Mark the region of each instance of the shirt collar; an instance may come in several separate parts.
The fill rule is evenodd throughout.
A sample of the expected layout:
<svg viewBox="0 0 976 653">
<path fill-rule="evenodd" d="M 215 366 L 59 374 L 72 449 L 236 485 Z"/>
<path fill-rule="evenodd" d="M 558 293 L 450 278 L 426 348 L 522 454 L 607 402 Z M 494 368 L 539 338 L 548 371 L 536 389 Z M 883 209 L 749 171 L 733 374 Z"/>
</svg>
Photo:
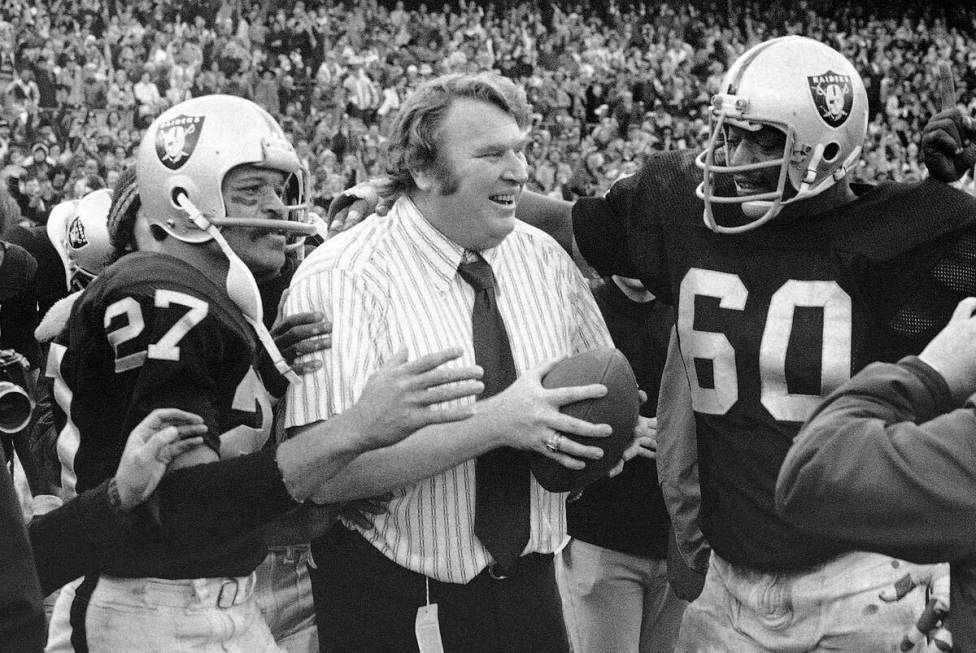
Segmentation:
<svg viewBox="0 0 976 653">
<path fill-rule="evenodd" d="M 409 242 L 428 263 L 435 273 L 434 285 L 439 291 L 444 291 L 458 278 L 457 269 L 463 258 L 465 249 L 448 238 L 428 221 L 408 196 L 402 194 L 391 209 L 391 213 L 399 219 Z M 478 252 L 494 268 L 499 259 L 499 246 Z"/>
</svg>

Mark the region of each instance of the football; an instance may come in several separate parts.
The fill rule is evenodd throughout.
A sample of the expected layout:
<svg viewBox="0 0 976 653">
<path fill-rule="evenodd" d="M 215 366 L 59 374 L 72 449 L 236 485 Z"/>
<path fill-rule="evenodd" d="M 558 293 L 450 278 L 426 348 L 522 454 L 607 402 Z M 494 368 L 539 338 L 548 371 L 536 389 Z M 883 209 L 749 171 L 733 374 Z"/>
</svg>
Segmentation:
<svg viewBox="0 0 976 653">
<path fill-rule="evenodd" d="M 628 361 L 618 349 L 600 348 L 569 357 L 556 364 L 543 379 L 542 383 L 545 388 L 552 388 L 599 383 L 606 385 L 608 390 L 605 396 L 564 405 L 560 410 L 565 414 L 594 423 L 607 423 L 613 428 L 613 434 L 606 438 L 587 438 L 563 433 L 564 436 L 586 445 L 600 447 L 605 453 L 600 460 L 588 460 L 584 469 L 573 470 L 542 454 L 533 452 L 530 456 L 530 466 L 535 477 L 544 488 L 552 492 L 562 492 L 578 490 L 606 475 L 619 461 L 624 451 L 633 439 L 633 433 L 638 418 L 640 402 L 636 378 Z"/>
</svg>

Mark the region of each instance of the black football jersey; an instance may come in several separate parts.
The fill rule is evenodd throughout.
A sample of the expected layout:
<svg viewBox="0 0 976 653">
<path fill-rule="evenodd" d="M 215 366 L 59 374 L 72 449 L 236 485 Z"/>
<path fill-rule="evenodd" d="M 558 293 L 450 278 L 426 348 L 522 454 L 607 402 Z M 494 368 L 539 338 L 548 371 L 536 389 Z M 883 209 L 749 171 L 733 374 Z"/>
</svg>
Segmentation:
<svg viewBox="0 0 976 653">
<path fill-rule="evenodd" d="M 267 442 L 272 425 L 271 401 L 258 372 L 260 348 L 253 330 L 224 291 L 195 268 L 174 257 L 156 253 L 131 253 L 101 273 L 75 302 L 66 332 L 58 340 L 50 356 L 61 359 L 57 369 L 63 383 L 60 401 L 78 435 L 72 462 L 79 494 L 115 474 L 127 437 L 134 426 L 156 407 L 175 407 L 201 415 L 209 429 L 204 442 L 223 459 L 257 451 Z M 226 549 L 199 554 L 188 568 L 157 551 L 149 557 L 139 556 L 113 572 L 126 576 L 191 577 L 247 574 L 264 554 L 258 539 L 246 535 L 241 542 L 229 543 Z"/>
<path fill-rule="evenodd" d="M 778 470 L 801 424 L 826 395 L 868 363 L 919 352 L 946 321 L 959 298 L 976 292 L 976 242 L 973 238 L 976 204 L 973 198 L 938 182 L 859 188 L 860 197 L 836 210 L 803 219 L 777 218 L 761 228 L 738 235 L 715 234 L 703 224 L 703 203 L 693 194 L 701 176 L 690 153 L 674 152 L 653 156 L 637 175 L 617 182 L 604 197 L 578 200 L 573 212 L 575 237 L 587 261 L 600 271 L 639 278 L 661 299 L 675 305 L 679 343 L 690 383 L 698 433 L 703 531 L 718 555 L 734 563 L 762 568 L 789 569 L 815 564 L 839 552 L 832 543 L 799 532 L 776 515 L 773 500 Z M 721 207 L 717 219 L 733 221 L 738 207 Z"/>
</svg>

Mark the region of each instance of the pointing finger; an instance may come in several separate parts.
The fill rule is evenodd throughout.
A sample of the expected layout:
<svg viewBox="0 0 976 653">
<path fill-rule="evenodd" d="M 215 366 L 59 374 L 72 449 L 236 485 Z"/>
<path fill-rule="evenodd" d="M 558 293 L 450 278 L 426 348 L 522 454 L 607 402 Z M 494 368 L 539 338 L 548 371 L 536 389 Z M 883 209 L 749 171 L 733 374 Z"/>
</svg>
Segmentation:
<svg viewBox="0 0 976 653">
<path fill-rule="evenodd" d="M 956 106 L 956 96 L 953 73 L 949 63 L 943 60 L 938 62 L 939 80 L 939 102 L 940 100 L 939 112 Z"/>
</svg>

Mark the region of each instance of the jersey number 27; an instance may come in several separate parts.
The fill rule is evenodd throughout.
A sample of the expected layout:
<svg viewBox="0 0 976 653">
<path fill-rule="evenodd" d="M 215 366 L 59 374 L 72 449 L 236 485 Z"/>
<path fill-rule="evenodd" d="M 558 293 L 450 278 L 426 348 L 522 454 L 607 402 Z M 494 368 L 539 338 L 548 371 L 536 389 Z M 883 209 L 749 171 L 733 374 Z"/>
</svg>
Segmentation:
<svg viewBox="0 0 976 653">
<path fill-rule="evenodd" d="M 125 316 L 125 324 L 111 331 L 107 331 L 107 338 L 115 352 L 115 372 L 119 373 L 140 367 L 147 358 L 159 360 L 178 361 L 180 357 L 180 349 L 178 344 L 187 333 L 204 319 L 208 312 L 208 304 L 203 300 L 180 292 L 167 289 L 156 289 L 154 296 L 154 304 L 156 308 L 169 308 L 175 305 L 189 309 L 155 343 L 151 343 L 144 349 L 132 351 L 126 345 L 140 336 L 146 327 L 141 306 L 137 300 L 132 297 L 126 297 L 115 302 L 108 307 L 104 316 L 104 325 L 107 330 L 115 319 L 121 316 Z"/>
</svg>

